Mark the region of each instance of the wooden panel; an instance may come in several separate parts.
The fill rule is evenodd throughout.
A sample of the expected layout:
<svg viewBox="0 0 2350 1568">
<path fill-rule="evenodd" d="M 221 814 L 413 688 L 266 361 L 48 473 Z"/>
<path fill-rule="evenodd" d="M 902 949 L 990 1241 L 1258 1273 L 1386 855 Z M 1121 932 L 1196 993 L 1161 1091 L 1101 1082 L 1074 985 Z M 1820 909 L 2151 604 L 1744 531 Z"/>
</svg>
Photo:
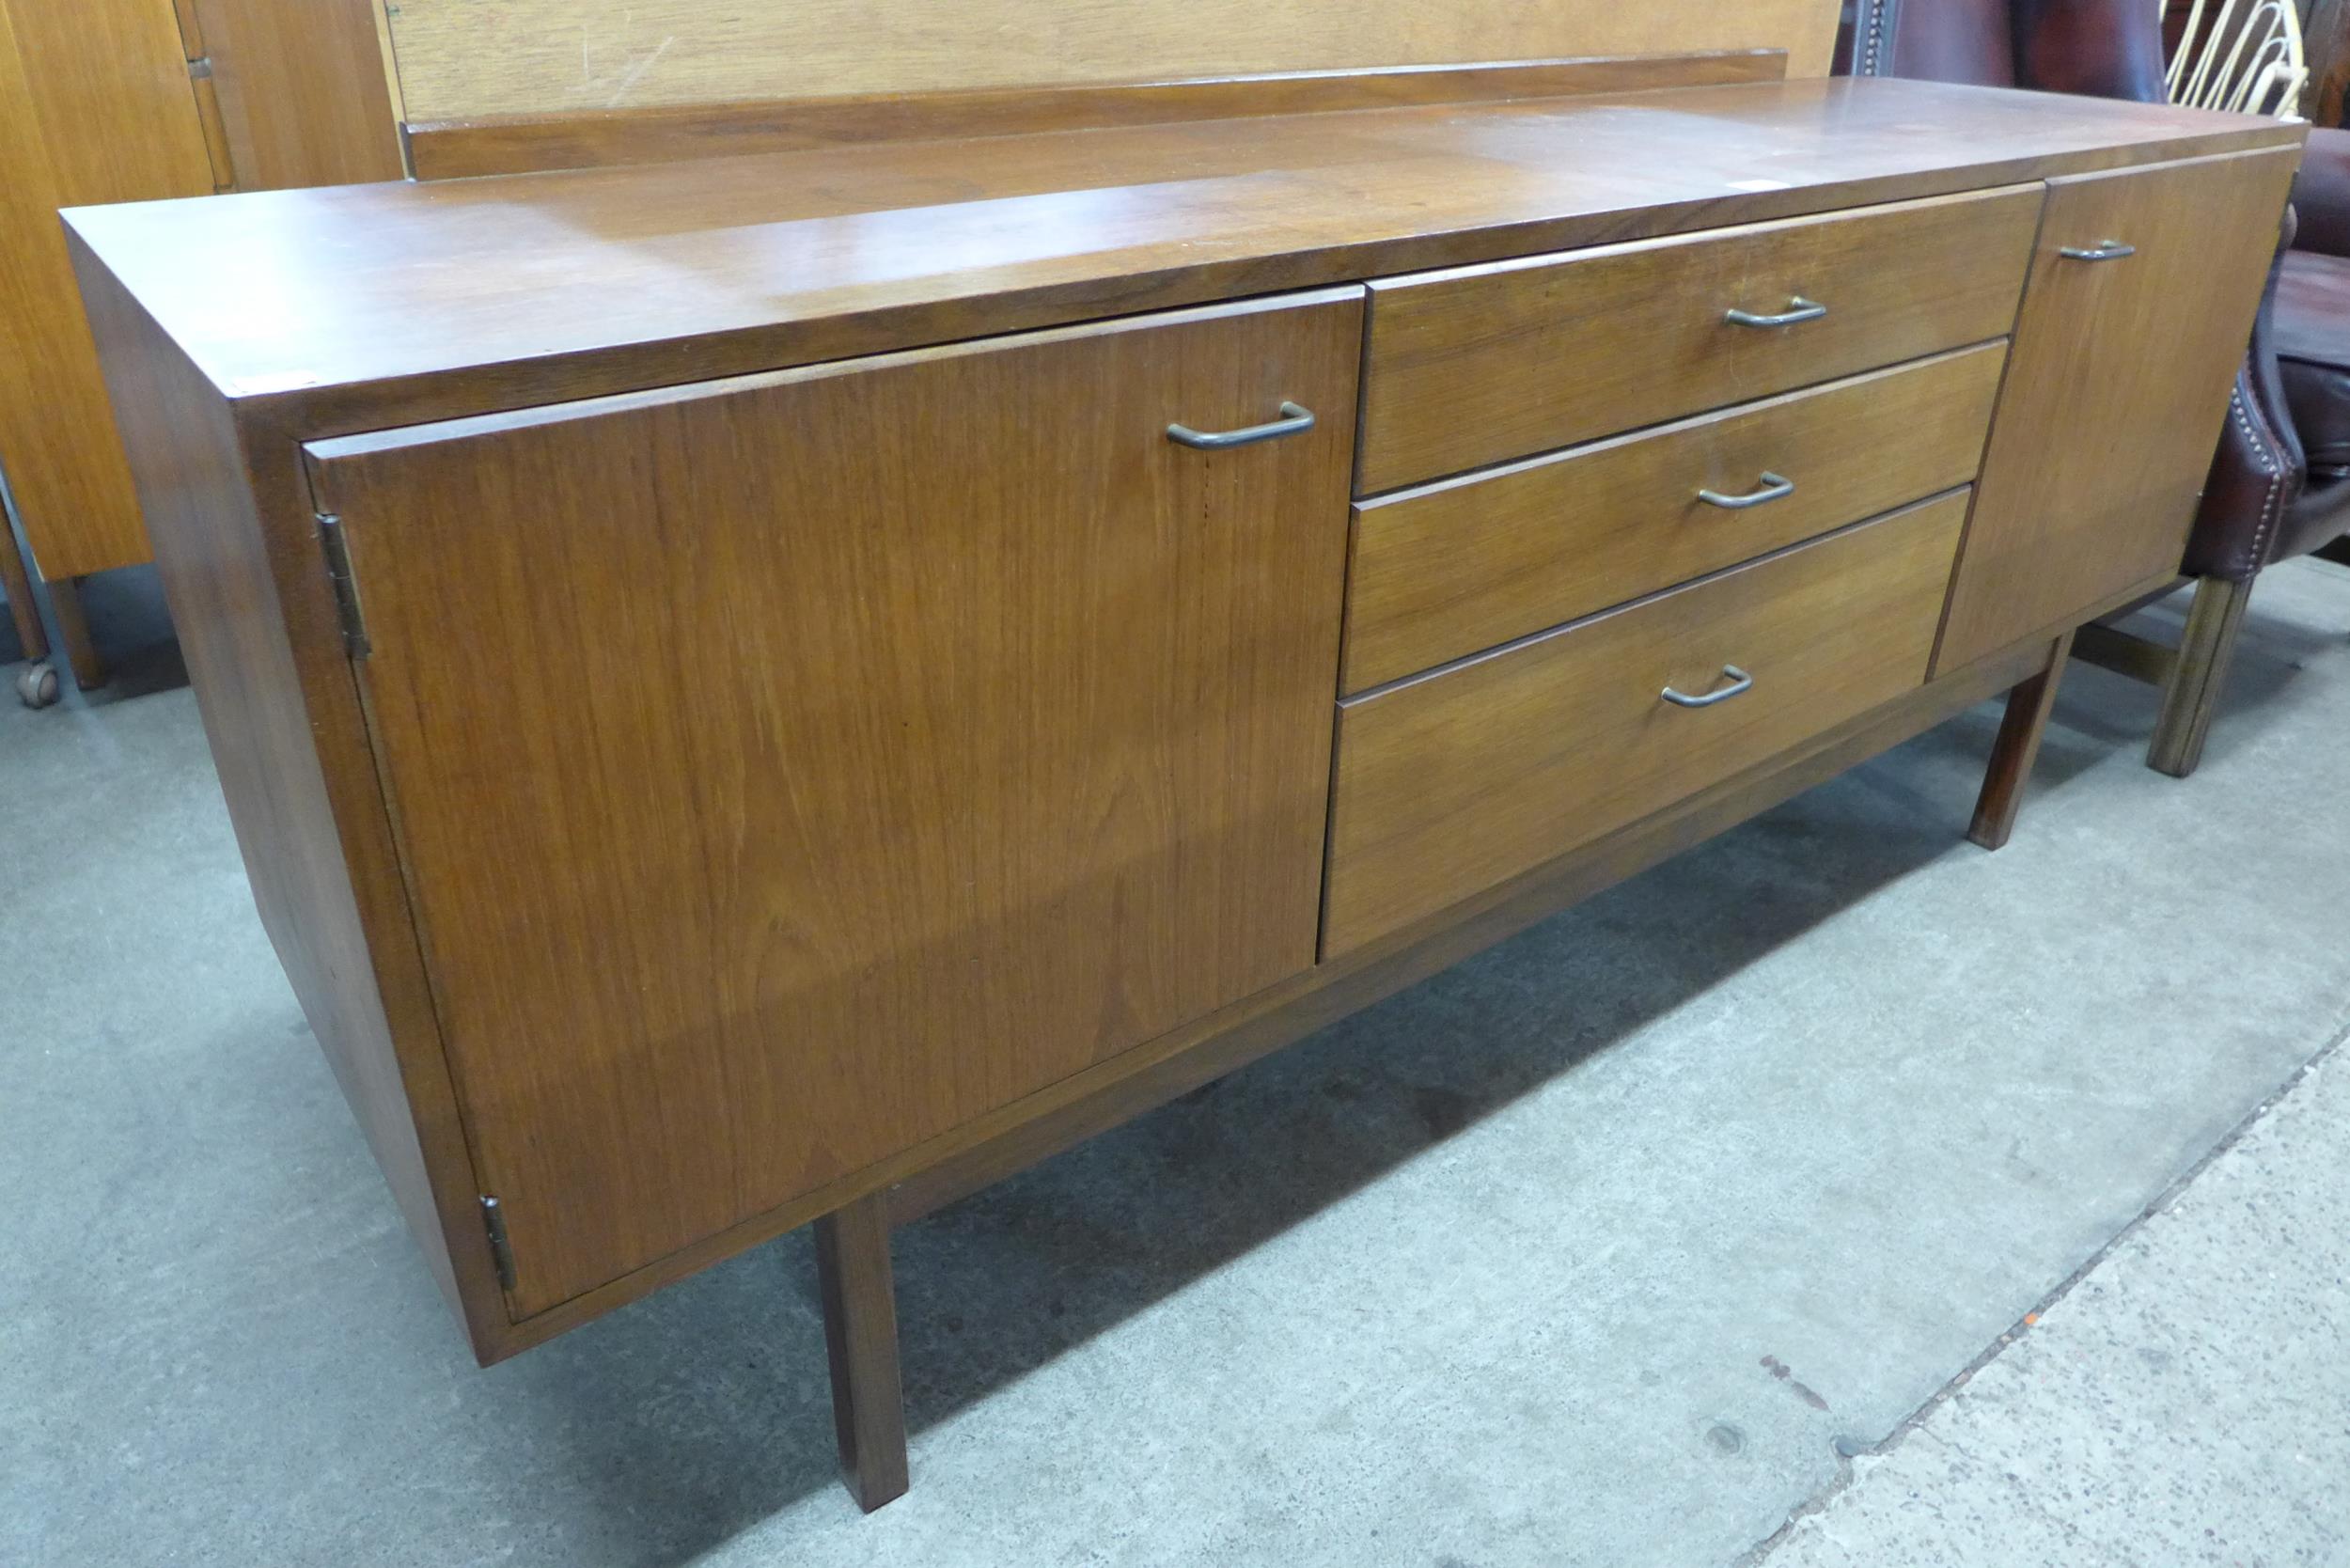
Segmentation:
<svg viewBox="0 0 2350 1568">
<path fill-rule="evenodd" d="M 70 6 L 0 0 L 0 451 L 36 566 L 47 578 L 66 578 L 144 560 L 149 549 L 55 213 L 60 204 L 202 195 L 214 188 L 171 0 L 97 0 Z"/>
<path fill-rule="evenodd" d="M 959 146 L 948 169 L 935 148 L 898 145 L 470 181 L 260 194 L 171 206 L 74 212 L 70 220 L 194 359 L 233 396 L 277 398 L 315 433 L 368 429 L 1314 285 L 2171 157 L 2216 148 L 2298 145 L 2300 128 L 2171 107 L 1883 79 L 1796 83 L 1004 137 Z M 1785 188 L 1752 189 L 1760 166 Z"/>
<path fill-rule="evenodd" d="M 1940 660 L 1954 666 L 2180 561 L 2264 281 L 2296 158 L 2292 151 L 2182 163 L 2123 176 L 2055 181 L 1982 476 L 1982 495 L 1962 552 Z M 2136 255 L 2104 262 L 2065 259 L 2062 248 L 2092 247 L 2109 238 L 2136 246 Z"/>
<path fill-rule="evenodd" d="M 1796 76 L 1825 75 L 1837 24 L 1838 0 L 1750 0 L 1732 8 L 1706 0 L 1662 0 L 1637 8 L 1589 0 L 1461 0 L 1437 8 L 1407 0 L 1196 0 L 1183 5 L 1110 0 L 805 0 L 791 6 L 748 6 L 723 0 L 403 0 L 391 10 L 391 30 L 408 118 L 418 121 L 643 105 L 1144 80 L 1237 73 L 1737 48 L 1787 48 Z"/>
<path fill-rule="evenodd" d="M 1333 803 L 1324 953 L 1338 956 L 1606 834 L 1899 696 L 1923 680 L 1967 496 L 1964 491 L 1446 671 L 1341 705 Z M 1746 669 L 1755 683 L 1743 695 L 1705 710 L 1676 707 L 1658 696 L 1668 685 L 1695 695 L 1716 688 L 1728 665 Z"/>
<path fill-rule="evenodd" d="M 2015 188 L 1601 250 L 1383 282 L 1373 287 L 1360 485 L 1366 494 L 2000 336 L 2013 323 L 2043 197 L 2038 188 Z M 1825 317 L 1775 329 L 1740 326 L 1726 312 L 1781 313 L 1797 297 L 1828 307 Z"/>
<path fill-rule="evenodd" d="M 1343 687 L 1353 693 L 1614 605 L 1971 481 L 1979 466 L 2004 360 L 2004 344 L 1994 343 L 1476 476 L 1399 494 L 1357 507 L 1349 587 Z M 1700 488 L 1740 495 L 1767 472 L 1794 483 L 1786 498 L 1740 511 L 1717 509 L 1698 499 Z"/>
<path fill-rule="evenodd" d="M 1787 64 L 1783 50 L 1752 50 L 1655 56 L 1518 61 L 1463 67 L 1406 67 L 1089 86 L 995 89 L 599 111 L 411 124 L 407 136 L 415 176 L 427 180 L 617 165 L 907 140 L 928 140 L 1451 102 L 1482 102 L 1783 79 Z"/>
<path fill-rule="evenodd" d="M 914 355 L 314 447 L 330 504 L 345 518 L 373 652 L 360 666 L 453 1065 L 484 1181 L 502 1201 L 521 1271 L 514 1313 L 530 1315 L 1308 966 L 1313 959 L 1341 582 L 1361 295 L 1352 290 Z M 1166 425 L 1238 426 L 1268 417 L 1285 398 L 1341 414 L 1305 436 L 1214 454 L 1174 446 Z"/>
<path fill-rule="evenodd" d="M 212 61 L 237 189 L 249 191 L 400 180 L 404 170 L 374 0 L 193 0 Z"/>
<path fill-rule="evenodd" d="M 155 199 L 210 193 L 214 187 L 173 0 L 3 0 L 24 61 L 33 114 L 43 128 L 57 205 Z"/>
<path fill-rule="evenodd" d="M 84 254 L 76 261 L 156 541 L 158 565 L 259 916 L 412 1234 L 485 1363 L 502 1355 L 506 1315 L 491 1266 L 451 1084 L 434 1027 L 354 687 L 313 536 L 267 526 L 309 513 L 294 443 L 284 431 L 237 429 L 228 406 L 101 267 Z"/>
</svg>

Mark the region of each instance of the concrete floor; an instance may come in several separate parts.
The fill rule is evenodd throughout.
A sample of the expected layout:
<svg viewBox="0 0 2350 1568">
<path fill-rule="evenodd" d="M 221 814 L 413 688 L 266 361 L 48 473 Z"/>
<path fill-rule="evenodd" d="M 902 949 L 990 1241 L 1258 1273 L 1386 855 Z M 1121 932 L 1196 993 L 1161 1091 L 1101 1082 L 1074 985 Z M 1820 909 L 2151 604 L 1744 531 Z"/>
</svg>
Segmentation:
<svg viewBox="0 0 2350 1568">
<path fill-rule="evenodd" d="M 1982 710 L 1275 1058 L 901 1234 L 898 1249 L 916 1490 L 868 1520 L 836 1486 L 812 1266 L 804 1235 L 782 1239 L 487 1373 L 474 1369 L 399 1223 L 255 920 L 189 696 L 177 690 L 38 714 L 0 707 L 0 1564 L 1274 1564 L 2151 1563 L 2346 1561 L 2345 1067 L 2304 1072 L 2350 1024 L 2350 845 L 2338 807 L 2350 766 L 2350 572 L 2300 563 L 2264 581 L 2210 760 L 2184 785 L 2138 766 L 2154 695 L 2075 666 L 2016 840 L 1994 856 L 1959 840 L 1997 713 Z"/>
</svg>

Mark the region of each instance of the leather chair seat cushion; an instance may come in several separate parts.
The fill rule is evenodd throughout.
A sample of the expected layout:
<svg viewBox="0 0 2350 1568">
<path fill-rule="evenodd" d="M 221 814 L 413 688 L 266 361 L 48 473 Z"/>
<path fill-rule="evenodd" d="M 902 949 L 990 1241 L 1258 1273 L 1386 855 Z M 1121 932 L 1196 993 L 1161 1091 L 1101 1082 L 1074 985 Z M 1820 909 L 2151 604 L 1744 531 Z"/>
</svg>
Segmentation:
<svg viewBox="0 0 2350 1568">
<path fill-rule="evenodd" d="M 2287 254 L 2280 272 L 2273 319 L 2274 341 L 2286 400 L 2311 467 L 2338 470 L 2350 469 L 2350 259 L 2295 249 Z"/>
</svg>

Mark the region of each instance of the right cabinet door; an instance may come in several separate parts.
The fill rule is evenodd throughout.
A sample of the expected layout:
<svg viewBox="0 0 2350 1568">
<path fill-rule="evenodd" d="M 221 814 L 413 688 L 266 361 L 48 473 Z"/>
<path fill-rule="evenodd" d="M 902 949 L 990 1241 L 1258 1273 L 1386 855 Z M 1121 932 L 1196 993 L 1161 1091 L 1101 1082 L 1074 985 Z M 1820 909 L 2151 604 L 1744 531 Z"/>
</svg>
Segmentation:
<svg viewBox="0 0 2350 1568">
<path fill-rule="evenodd" d="M 1961 554 L 1936 668 L 1948 671 L 2063 621 L 2177 567 L 2224 418 L 2232 377 L 2246 349 L 2298 153 L 2281 149 L 2053 181 L 1969 528 Z"/>
</svg>

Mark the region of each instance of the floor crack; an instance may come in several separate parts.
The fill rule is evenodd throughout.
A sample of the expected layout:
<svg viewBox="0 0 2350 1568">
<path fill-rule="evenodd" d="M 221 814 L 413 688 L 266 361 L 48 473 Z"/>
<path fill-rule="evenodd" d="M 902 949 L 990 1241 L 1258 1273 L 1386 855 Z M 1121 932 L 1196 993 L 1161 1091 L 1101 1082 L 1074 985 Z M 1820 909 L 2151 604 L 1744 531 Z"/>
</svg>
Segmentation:
<svg viewBox="0 0 2350 1568">
<path fill-rule="evenodd" d="M 2143 1207 L 2092 1254 L 1923 1403 L 1903 1419 L 1882 1442 L 1865 1445 L 1848 1436 L 1839 1436 L 1833 1445 L 1839 1460 L 1837 1478 L 1793 1511 L 1778 1529 L 1736 1559 L 1732 1568 L 1759 1568 L 1804 1521 L 1821 1514 L 1859 1478 L 1856 1462 L 1889 1454 L 1914 1435 L 1922 1434 L 1925 1420 L 2031 1330 L 2043 1315 L 2066 1297 L 2150 1221 L 2171 1208 L 2215 1162 L 2236 1148 L 2245 1137 L 2350 1040 L 2350 1025 L 2339 1024 L 2332 1037 Z M 1775 1376 L 1787 1377 L 1785 1371 L 1773 1368 Z"/>
</svg>

